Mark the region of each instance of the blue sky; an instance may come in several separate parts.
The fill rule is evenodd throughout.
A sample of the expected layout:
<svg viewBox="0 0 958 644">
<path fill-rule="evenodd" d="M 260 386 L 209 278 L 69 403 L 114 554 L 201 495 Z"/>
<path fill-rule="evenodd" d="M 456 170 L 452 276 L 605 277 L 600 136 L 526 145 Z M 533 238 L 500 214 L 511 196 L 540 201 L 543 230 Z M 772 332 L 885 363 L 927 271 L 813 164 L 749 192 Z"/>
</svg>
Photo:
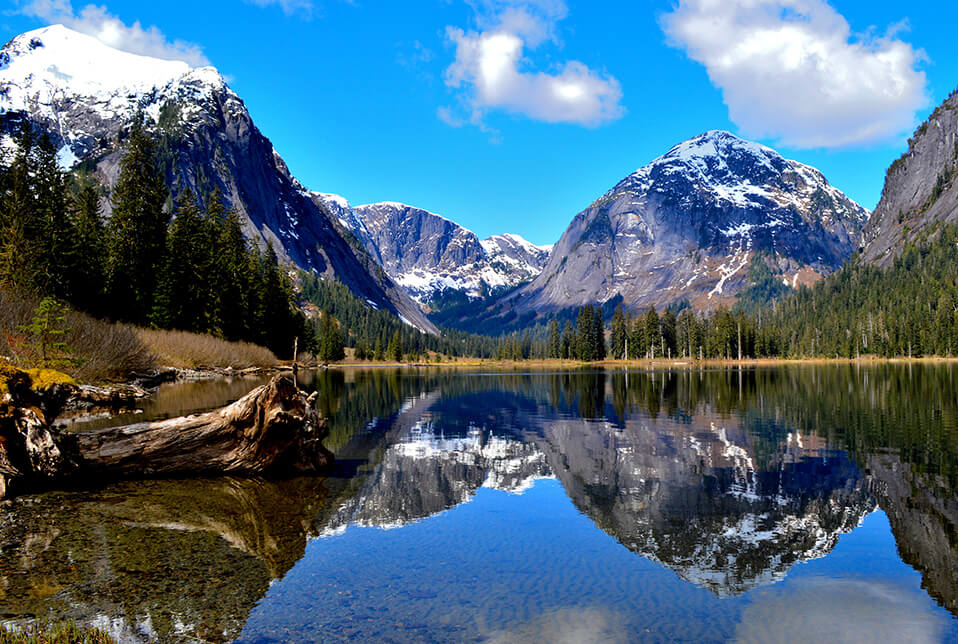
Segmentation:
<svg viewBox="0 0 958 644">
<path fill-rule="evenodd" d="M 820 168 L 832 183 L 870 209 L 878 202 L 887 166 L 904 151 L 909 133 L 958 83 L 958 63 L 949 26 L 958 23 L 955 4 L 804 0 L 636 0 L 632 2 L 553 0 L 426 0 L 405 2 L 322 0 L 142 3 L 111 0 L 92 6 L 66 0 L 15 1 L 0 17 L 2 39 L 56 21 L 96 34 L 126 50 L 216 65 L 246 102 L 259 128 L 271 139 L 296 176 L 311 189 L 342 194 L 354 204 L 385 200 L 403 201 L 445 215 L 483 236 L 513 231 L 536 243 L 556 242 L 574 215 L 629 173 L 681 141 L 709 129 L 725 129 L 771 145 L 787 156 Z"/>
</svg>

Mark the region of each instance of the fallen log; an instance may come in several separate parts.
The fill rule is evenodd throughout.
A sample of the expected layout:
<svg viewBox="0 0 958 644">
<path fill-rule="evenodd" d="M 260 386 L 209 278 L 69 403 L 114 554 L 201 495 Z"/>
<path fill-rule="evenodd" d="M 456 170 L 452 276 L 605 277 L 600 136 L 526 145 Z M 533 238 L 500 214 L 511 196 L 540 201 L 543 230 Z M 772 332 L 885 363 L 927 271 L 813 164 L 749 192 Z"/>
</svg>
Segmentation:
<svg viewBox="0 0 958 644">
<path fill-rule="evenodd" d="M 324 419 L 319 417 L 313 406 L 314 399 L 298 389 L 290 378 L 276 375 L 270 382 L 255 389 L 238 401 L 219 410 L 173 419 L 79 433 L 64 432 L 51 427 L 39 409 L 8 405 L 5 414 L 0 412 L 0 499 L 11 486 L 19 488 L 80 480 L 162 476 L 226 474 L 271 474 L 290 475 L 320 472 L 332 462 L 332 455 L 321 443 L 328 433 Z"/>
</svg>

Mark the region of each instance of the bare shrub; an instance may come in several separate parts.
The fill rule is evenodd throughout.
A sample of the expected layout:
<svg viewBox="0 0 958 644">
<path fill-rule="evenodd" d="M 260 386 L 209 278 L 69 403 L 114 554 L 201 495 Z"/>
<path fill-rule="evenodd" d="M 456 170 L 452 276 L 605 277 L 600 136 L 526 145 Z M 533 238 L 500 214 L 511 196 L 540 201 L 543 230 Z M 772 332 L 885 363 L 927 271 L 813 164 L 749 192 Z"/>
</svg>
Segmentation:
<svg viewBox="0 0 958 644">
<path fill-rule="evenodd" d="M 64 341 L 72 358 L 71 364 L 60 368 L 78 380 L 90 382 L 122 378 L 134 371 L 152 369 L 157 361 L 132 326 L 102 321 L 83 313 L 70 310 L 66 313 Z M 23 362 L 23 347 L 30 343 L 23 328 L 30 323 L 39 304 L 39 298 L 0 288 L 0 354 L 16 362 Z M 34 364 L 21 364 L 23 368 Z"/>
<path fill-rule="evenodd" d="M 252 367 L 272 367 L 278 364 L 277 358 L 270 350 L 258 345 L 244 342 L 231 342 L 207 335 L 202 335 L 189 332 L 151 329 L 136 329 L 138 335 L 162 365 L 182 368 L 231 367 L 237 369 Z"/>
</svg>

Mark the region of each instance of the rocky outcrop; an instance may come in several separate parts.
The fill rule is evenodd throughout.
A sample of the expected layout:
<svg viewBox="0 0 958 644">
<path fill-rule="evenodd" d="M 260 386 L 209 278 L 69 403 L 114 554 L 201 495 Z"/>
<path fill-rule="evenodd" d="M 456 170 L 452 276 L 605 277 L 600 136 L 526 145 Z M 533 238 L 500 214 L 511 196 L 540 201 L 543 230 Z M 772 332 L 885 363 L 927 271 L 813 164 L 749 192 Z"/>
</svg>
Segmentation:
<svg viewBox="0 0 958 644">
<path fill-rule="evenodd" d="M 861 241 L 863 261 L 883 266 L 890 265 L 906 243 L 919 241 L 937 232 L 943 224 L 958 222 L 958 191 L 954 180 L 958 174 L 958 93 L 953 93 L 918 129 L 910 140 L 907 152 L 892 164 L 887 173 L 880 201 L 863 231 Z"/>
<path fill-rule="evenodd" d="M 351 244 L 342 236 L 334 215 L 293 177 L 282 158 L 254 123 L 242 100 L 213 67 L 192 69 L 184 63 L 157 60 L 113 50 L 93 38 L 57 25 L 19 35 L 3 48 L 0 71 L 0 131 L 7 146 L 24 118 L 49 136 L 59 150 L 58 159 L 65 168 L 82 162 L 94 170 L 109 191 L 116 182 L 123 153 L 123 142 L 137 112 L 143 114 L 147 128 L 157 137 L 160 159 L 174 196 L 188 188 L 203 198 L 219 188 L 228 207 L 235 208 L 243 218 L 245 235 L 262 246 L 270 243 L 281 257 L 303 269 L 346 284 L 356 296 L 398 314 L 422 331 L 437 332 L 415 304 L 381 270 L 360 244 Z M 109 215 L 109 201 L 103 203 Z"/>
<path fill-rule="evenodd" d="M 829 184 L 820 172 L 804 164 L 787 160 L 770 148 L 715 130 L 686 141 L 629 176 L 576 216 L 555 247 L 542 273 L 507 302 L 520 311 L 546 311 L 604 302 L 620 295 L 628 307 L 664 306 L 687 298 L 695 308 L 708 309 L 733 301 L 738 292 L 748 285 L 748 264 L 757 253 L 788 286 L 810 283 L 840 267 L 857 247 L 859 232 L 869 213 Z"/>
</svg>

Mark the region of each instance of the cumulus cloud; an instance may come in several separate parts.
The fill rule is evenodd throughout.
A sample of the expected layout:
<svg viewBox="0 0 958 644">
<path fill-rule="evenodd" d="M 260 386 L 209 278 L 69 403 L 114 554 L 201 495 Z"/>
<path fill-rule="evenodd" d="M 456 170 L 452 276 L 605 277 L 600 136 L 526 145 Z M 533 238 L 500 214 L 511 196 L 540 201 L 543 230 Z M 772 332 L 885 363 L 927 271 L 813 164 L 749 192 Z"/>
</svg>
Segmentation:
<svg viewBox="0 0 958 644">
<path fill-rule="evenodd" d="M 895 137 L 913 128 L 917 110 L 928 104 L 925 73 L 917 69 L 925 54 L 896 37 L 900 24 L 883 35 L 853 35 L 847 20 L 824 0 L 678 0 L 676 8 L 662 17 L 662 25 L 672 45 L 684 49 L 690 58 L 704 65 L 713 84 L 721 90 L 732 120 L 749 136 L 773 138 L 793 147 L 839 147 L 871 143 Z"/>
<path fill-rule="evenodd" d="M 445 71 L 446 86 L 458 91 L 465 117 L 456 116 L 452 108 L 446 107 L 440 110 L 440 117 L 447 123 L 480 123 L 488 110 L 500 109 L 550 123 L 572 123 L 595 127 L 622 115 L 620 85 L 614 78 L 597 72 L 578 61 L 567 61 L 552 72 L 534 71 L 524 54 L 526 49 L 534 49 L 546 41 L 558 42 L 556 26 L 568 14 L 565 4 L 556 0 L 541 0 L 522 2 L 506 0 L 477 0 L 469 4 L 476 10 L 478 30 L 468 31 L 455 27 L 447 27 L 446 37 L 455 47 L 455 59 Z"/>
<path fill-rule="evenodd" d="M 123 51 L 163 59 L 184 61 L 194 66 L 204 66 L 210 64 L 199 45 L 179 40 L 170 40 L 155 26 L 144 28 L 138 20 L 128 26 L 116 16 L 110 13 L 105 6 L 87 5 L 76 14 L 69 0 L 34 0 L 21 6 L 20 13 L 52 23 L 60 23 L 74 30 L 93 36 L 105 44 Z"/>
</svg>

